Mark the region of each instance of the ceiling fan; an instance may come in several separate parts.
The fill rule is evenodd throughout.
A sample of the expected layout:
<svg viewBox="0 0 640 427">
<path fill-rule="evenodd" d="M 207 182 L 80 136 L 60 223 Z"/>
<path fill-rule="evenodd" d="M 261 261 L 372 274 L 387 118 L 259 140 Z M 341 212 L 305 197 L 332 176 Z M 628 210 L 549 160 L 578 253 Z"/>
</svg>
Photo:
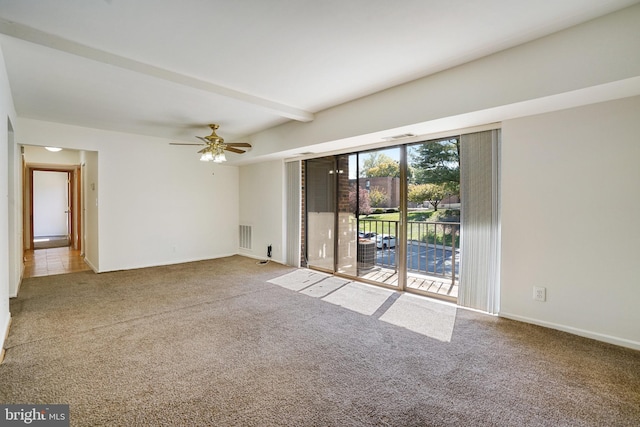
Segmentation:
<svg viewBox="0 0 640 427">
<path fill-rule="evenodd" d="M 205 136 L 206 137 L 195 136 L 199 139 L 203 141 L 203 143 L 196 144 L 184 143 L 170 143 L 170 145 L 191 145 L 206 146 L 197 153 L 201 154 L 200 161 L 212 161 L 218 163 L 226 161 L 225 151 L 241 154 L 247 151 L 240 148 L 251 148 L 250 143 L 225 143 L 223 138 L 222 138 L 216 134 L 216 130 L 219 128 L 219 124 L 208 124 L 212 131 L 211 135 Z"/>
</svg>

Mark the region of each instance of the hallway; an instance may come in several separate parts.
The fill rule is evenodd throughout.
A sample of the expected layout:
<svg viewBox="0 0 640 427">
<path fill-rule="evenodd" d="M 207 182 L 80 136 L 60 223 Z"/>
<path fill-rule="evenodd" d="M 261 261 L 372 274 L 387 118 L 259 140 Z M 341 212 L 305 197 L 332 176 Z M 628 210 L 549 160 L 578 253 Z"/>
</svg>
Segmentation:
<svg viewBox="0 0 640 427">
<path fill-rule="evenodd" d="M 77 272 L 91 269 L 84 261 L 79 251 L 72 250 L 69 246 L 56 248 L 30 250 L 25 252 L 25 263 L 24 278 L 62 274 Z"/>
</svg>

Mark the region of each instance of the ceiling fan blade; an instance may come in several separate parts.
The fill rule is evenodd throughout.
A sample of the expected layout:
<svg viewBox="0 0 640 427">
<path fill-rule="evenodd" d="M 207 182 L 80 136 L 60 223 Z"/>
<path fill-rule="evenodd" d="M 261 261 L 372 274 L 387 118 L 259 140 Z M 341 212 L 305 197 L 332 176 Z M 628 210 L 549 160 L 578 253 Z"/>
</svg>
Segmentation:
<svg viewBox="0 0 640 427">
<path fill-rule="evenodd" d="M 186 146 L 201 146 L 205 144 L 199 143 L 169 143 L 169 145 L 176 145 L 181 146 L 179 145 Z"/>
<path fill-rule="evenodd" d="M 225 149 L 225 151 L 227 151 L 240 154 L 245 153 L 245 152 L 246 151 L 235 148 L 227 146 Z"/>
<path fill-rule="evenodd" d="M 209 147 L 206 147 L 202 149 L 197 152 L 199 154 L 204 153 L 208 151 L 209 151 Z"/>
<path fill-rule="evenodd" d="M 247 143 L 224 143 L 228 146 L 233 147 L 244 147 L 251 148 L 251 144 Z"/>
<path fill-rule="evenodd" d="M 203 137 L 197 136 L 195 137 L 201 140 L 206 144 L 209 145 L 210 143 L 210 141 L 209 141 Z"/>
</svg>

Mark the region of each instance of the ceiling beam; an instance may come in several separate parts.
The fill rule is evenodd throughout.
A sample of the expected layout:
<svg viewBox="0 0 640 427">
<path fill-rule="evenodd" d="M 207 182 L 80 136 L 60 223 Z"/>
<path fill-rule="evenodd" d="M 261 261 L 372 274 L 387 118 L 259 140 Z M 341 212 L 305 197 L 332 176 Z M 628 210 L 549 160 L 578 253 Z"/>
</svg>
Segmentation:
<svg viewBox="0 0 640 427">
<path fill-rule="evenodd" d="M 301 122 L 311 122 L 314 118 L 314 114 L 310 112 L 226 87 L 137 61 L 94 48 L 14 22 L 0 18 L 0 33 L 15 38 L 85 58 L 161 79 L 181 85 L 227 97 L 269 110 L 277 115 Z"/>
</svg>

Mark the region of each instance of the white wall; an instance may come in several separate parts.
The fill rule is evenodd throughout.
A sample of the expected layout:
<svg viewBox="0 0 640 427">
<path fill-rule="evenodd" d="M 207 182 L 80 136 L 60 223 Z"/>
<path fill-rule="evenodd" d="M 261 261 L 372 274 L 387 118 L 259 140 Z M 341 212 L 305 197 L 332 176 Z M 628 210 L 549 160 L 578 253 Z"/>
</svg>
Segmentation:
<svg viewBox="0 0 640 427">
<path fill-rule="evenodd" d="M 21 203 L 15 200 L 16 194 L 16 181 L 9 175 L 9 171 L 15 171 L 19 154 L 14 148 L 9 146 L 13 135 L 8 127 L 10 121 L 15 132 L 16 114 L 11 94 L 3 56 L 0 48 L 0 163 L 1 167 L 0 180 L 0 354 L 2 350 L 5 337 L 10 321 L 9 299 L 13 289 L 17 289 L 17 283 L 20 279 L 19 272 L 22 264 L 21 258 L 12 253 L 19 247 L 20 238 L 15 227 L 16 216 L 8 212 L 21 208 Z"/>
<path fill-rule="evenodd" d="M 640 349 L 640 270 L 639 257 L 640 227 L 637 216 L 640 211 L 640 119 L 640 96 L 611 102 L 503 122 L 502 145 L 502 274 L 501 315 L 572 332 Z M 547 288 L 547 302 L 537 302 L 532 299 L 533 285 Z"/>
<path fill-rule="evenodd" d="M 40 146 L 23 146 L 24 154 L 24 159 L 28 164 L 45 165 L 67 166 L 72 167 L 77 166 L 81 164 L 80 157 L 81 159 L 80 151 L 74 150 L 63 150 L 56 152 L 51 152 Z"/>
<path fill-rule="evenodd" d="M 19 174 L 22 169 L 22 158 L 19 147 L 15 143 L 15 133 L 13 130 L 13 123 L 10 123 L 7 143 L 8 145 L 8 182 L 9 186 L 8 201 L 9 236 L 8 237 L 9 259 L 9 293 L 10 297 L 16 296 L 18 287 L 23 273 L 24 267 L 22 260 L 22 255 L 24 251 L 23 238 L 23 226 L 21 213 L 23 209 L 22 188 L 22 181 L 19 177 Z"/>
<path fill-rule="evenodd" d="M 98 260 L 90 259 L 92 266 L 99 271 L 111 271 L 221 257 L 237 253 L 239 204 L 237 167 L 200 162 L 192 147 L 169 146 L 170 140 L 45 122 L 21 118 L 19 122 L 21 133 L 17 143 L 28 145 L 53 145 L 69 149 L 97 151 L 97 179 L 91 176 L 86 180 L 87 204 L 96 209 Z M 94 248 L 87 245 L 88 258 L 92 256 Z"/>
<path fill-rule="evenodd" d="M 278 160 L 240 167 L 240 224 L 252 226 L 252 250 L 240 249 L 240 254 L 260 259 L 266 259 L 268 245 L 272 245 L 272 260 L 283 263 L 285 258 L 283 253 L 284 221 L 283 209 L 284 197 L 284 165 L 282 161 Z"/>
<path fill-rule="evenodd" d="M 82 191 L 84 200 L 83 225 L 82 247 L 84 248 L 84 257 L 86 262 L 91 266 L 94 271 L 100 271 L 99 248 L 99 223 L 97 199 L 98 179 L 98 153 L 95 151 L 82 151 L 80 153 L 82 168 Z"/>
</svg>

